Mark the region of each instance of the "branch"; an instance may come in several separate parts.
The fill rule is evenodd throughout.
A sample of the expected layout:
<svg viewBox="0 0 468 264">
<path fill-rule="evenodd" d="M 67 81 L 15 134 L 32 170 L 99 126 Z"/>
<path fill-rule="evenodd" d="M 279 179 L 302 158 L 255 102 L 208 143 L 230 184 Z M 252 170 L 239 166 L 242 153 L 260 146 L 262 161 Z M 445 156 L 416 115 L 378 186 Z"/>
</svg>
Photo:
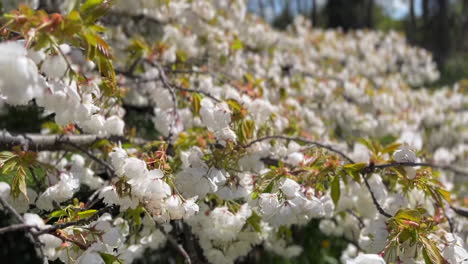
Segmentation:
<svg viewBox="0 0 468 264">
<path fill-rule="evenodd" d="M 461 175 L 468 176 L 468 171 L 465 171 L 461 169 L 448 165 L 439 165 L 431 163 L 423 162 L 395 162 L 391 163 L 374 165 L 370 165 L 363 169 L 368 169 L 377 168 L 382 169 L 392 167 L 396 167 L 403 166 L 412 167 L 421 166 L 434 168 L 436 169 L 450 171 Z"/>
<path fill-rule="evenodd" d="M 178 118 L 178 106 L 177 97 L 173 85 L 169 82 L 164 70 L 162 66 L 158 64 L 151 62 L 149 62 L 150 64 L 158 69 L 159 73 L 159 79 L 163 84 L 163 85 L 170 93 L 173 105 L 173 109 L 172 111 L 174 116 L 173 117 L 169 131 L 169 135 L 166 137 L 169 139 L 174 135 L 176 124 L 176 122 Z"/>
<path fill-rule="evenodd" d="M 73 144 L 74 146 L 87 147 L 100 140 L 107 140 L 113 142 L 131 142 L 138 145 L 146 143 L 147 141 L 139 138 L 131 139 L 119 136 L 113 136 L 105 137 L 94 135 L 54 135 L 32 134 L 21 134 L 13 135 L 6 131 L 0 131 L 0 150 L 8 150 L 15 146 L 19 145 L 23 146 L 26 150 L 30 149 L 34 151 L 43 151 L 50 150 L 48 151 L 70 150 L 63 146 Z"/>
<path fill-rule="evenodd" d="M 208 97 L 216 102 L 221 102 L 221 100 L 207 92 L 195 89 L 185 88 L 177 85 L 171 84 L 173 89 L 178 90 L 184 92 L 196 93 L 201 94 L 207 97 Z M 158 78 L 140 79 L 136 77 L 133 75 L 124 75 L 128 78 L 133 78 L 133 82 L 126 82 L 122 84 L 138 84 L 152 82 L 158 81 L 160 80 L 159 76 Z"/>
<path fill-rule="evenodd" d="M 14 231 L 22 230 L 26 229 L 30 229 L 36 226 L 33 226 L 25 224 L 15 224 L 13 225 L 12 225 L 0 228 L 0 234 L 1 234 Z"/>
<path fill-rule="evenodd" d="M 157 224 L 157 227 L 166 237 L 169 243 L 183 256 L 185 260 L 185 264 L 191 264 L 191 260 L 189 255 L 186 251 L 181 244 L 179 244 L 175 238 L 164 230 L 162 226 L 158 226 Z"/>
<path fill-rule="evenodd" d="M 111 178 L 115 176 L 115 171 L 113 167 L 105 161 L 104 160 L 99 158 L 92 153 L 92 152 L 85 148 L 81 146 L 70 141 L 65 141 L 60 144 L 62 144 L 69 145 L 78 150 L 86 155 L 94 161 L 103 166 L 109 174 Z"/>
<path fill-rule="evenodd" d="M 326 149 L 330 151 L 338 154 L 349 162 L 354 164 L 354 161 L 347 155 L 343 152 L 330 145 L 325 144 L 303 138 L 277 135 L 273 135 L 271 136 L 267 136 L 253 140 L 242 147 L 246 148 L 250 147 L 256 143 L 267 140 L 274 139 L 279 139 L 295 141 L 301 142 L 315 146 Z"/>
<path fill-rule="evenodd" d="M 454 209 L 454 212 L 461 216 L 466 217 L 468 218 L 468 209 L 464 208 L 457 208 L 453 206 L 450 206 L 453 211 Z"/>
<path fill-rule="evenodd" d="M 378 202 L 368 182 L 366 175 L 363 175 L 361 174 L 365 184 L 370 193 L 371 197 L 373 202 L 380 214 L 388 218 L 391 218 L 392 216 L 392 215 L 384 211 L 383 209 Z"/>
<path fill-rule="evenodd" d="M 110 206 L 101 209 L 92 216 L 90 217 L 74 221 L 72 221 L 64 223 L 55 224 L 49 227 L 47 227 L 38 231 L 35 231 L 34 234 L 39 235 L 47 233 L 52 233 L 60 229 L 64 229 L 71 226 L 77 226 L 85 224 L 93 221 L 98 218 L 105 213 L 108 212 L 112 211 L 115 207 L 114 206 Z"/>
<path fill-rule="evenodd" d="M 44 253 L 44 250 L 43 245 L 40 240 L 38 235 L 33 232 L 32 228 L 36 228 L 37 227 L 33 227 L 28 229 L 25 229 L 29 231 L 30 238 L 34 245 L 37 250 L 38 256 L 43 262 L 43 264 L 47 264 L 49 263 L 47 257 Z M 15 217 L 14 218 L 21 223 L 20 225 L 25 225 L 24 219 L 23 218 L 10 204 L 6 202 L 2 196 L 0 196 L 0 205 L 4 208 L 11 214 Z"/>
</svg>

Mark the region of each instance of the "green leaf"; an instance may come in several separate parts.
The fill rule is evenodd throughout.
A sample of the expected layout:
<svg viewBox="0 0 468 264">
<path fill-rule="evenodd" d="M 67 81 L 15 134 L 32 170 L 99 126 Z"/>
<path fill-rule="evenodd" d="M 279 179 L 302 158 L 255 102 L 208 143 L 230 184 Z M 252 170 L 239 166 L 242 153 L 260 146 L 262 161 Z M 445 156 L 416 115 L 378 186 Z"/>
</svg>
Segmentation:
<svg viewBox="0 0 468 264">
<path fill-rule="evenodd" d="M 401 209 L 403 210 L 399 210 L 393 218 L 401 223 L 403 223 L 405 220 L 414 222 L 419 224 L 420 222 L 421 224 L 422 217 L 421 213 L 417 210 L 413 209 Z"/>
<path fill-rule="evenodd" d="M 437 193 L 444 199 L 448 202 L 451 203 L 451 201 L 450 192 L 441 188 L 436 188 Z"/>
<path fill-rule="evenodd" d="M 59 209 L 61 210 L 57 210 L 51 213 L 50 213 L 48 217 L 51 218 L 58 218 L 66 216 L 68 216 L 67 212 L 63 209 Z"/>
<path fill-rule="evenodd" d="M 28 198 L 27 194 L 26 177 L 26 172 L 24 167 L 18 166 L 17 169 L 12 181 L 11 192 L 13 197 L 16 198 L 21 194 L 22 194 L 27 198 Z"/>
<path fill-rule="evenodd" d="M 399 177 L 404 178 L 406 179 L 407 177 L 406 171 L 405 171 L 404 167 L 400 166 L 396 167 L 391 167 L 390 170 L 394 171 Z"/>
<path fill-rule="evenodd" d="M 274 181 L 272 180 L 268 185 L 262 192 L 263 193 L 271 193 L 272 190 L 274 185 Z"/>
<path fill-rule="evenodd" d="M 384 136 L 380 138 L 379 139 L 379 143 L 385 146 L 394 142 L 397 140 L 397 139 L 398 138 L 393 135 L 389 134 Z"/>
<path fill-rule="evenodd" d="M 99 252 L 99 253 L 105 264 L 123 264 L 123 262 L 115 256 L 107 253 L 101 252 Z"/>
<path fill-rule="evenodd" d="M 89 149 L 97 149 L 102 147 L 109 146 L 111 144 L 109 140 L 105 139 L 102 139 L 97 141 L 89 147 L 91 148 Z"/>
<path fill-rule="evenodd" d="M 12 171 L 16 168 L 17 164 L 17 160 L 13 158 L 5 162 L 1 168 L 1 172 L 4 174 L 6 174 Z"/>
<path fill-rule="evenodd" d="M 242 120 L 239 126 L 239 130 L 238 128 L 237 134 L 241 143 L 245 143 L 247 140 L 252 138 L 253 136 L 254 131 L 255 127 L 255 123 L 251 120 Z"/>
<path fill-rule="evenodd" d="M 242 107 L 237 101 L 232 99 L 228 99 L 227 101 L 228 105 L 233 112 L 240 112 L 242 111 Z"/>
<path fill-rule="evenodd" d="M 331 196 L 333 201 L 335 205 L 335 207 L 338 203 L 340 196 L 341 192 L 340 187 L 340 178 L 337 174 L 337 176 L 335 176 L 331 183 Z"/>
<path fill-rule="evenodd" d="M 0 152 L 0 165 L 2 164 L 10 159 L 11 159 L 17 156 L 17 155 L 13 153 L 8 151 L 3 151 L 5 152 Z"/>
<path fill-rule="evenodd" d="M 385 148 L 381 151 L 383 154 L 388 153 L 392 153 L 396 151 L 401 145 L 400 143 L 393 143 L 391 144 L 390 144 L 384 147 Z"/>
<path fill-rule="evenodd" d="M 259 193 L 257 191 L 253 191 L 255 192 L 252 192 L 252 200 L 256 200 L 259 196 Z"/>
<path fill-rule="evenodd" d="M 80 16 L 79 12 L 78 12 L 75 10 L 71 11 L 66 17 L 67 19 L 71 21 L 75 21 L 77 22 L 81 20 L 81 16 Z"/>
<path fill-rule="evenodd" d="M 423 245 L 423 256 L 425 252 L 425 254 L 424 258 L 426 263 L 437 264 L 444 264 L 448 263 L 442 256 L 436 245 L 430 240 L 427 238 L 421 235 L 420 240 Z"/>
<path fill-rule="evenodd" d="M 80 219 L 92 217 L 94 215 L 99 211 L 97 210 L 92 209 L 90 210 L 82 211 L 77 214 Z"/>
<path fill-rule="evenodd" d="M 85 13 L 101 5 L 104 1 L 105 0 L 88 0 L 80 6 L 80 12 Z"/>
<path fill-rule="evenodd" d="M 231 49 L 235 51 L 240 50 L 241 50 L 245 47 L 244 46 L 243 42 L 239 39 L 237 37 L 231 45 Z"/>
<path fill-rule="evenodd" d="M 105 15 L 110 7 L 110 5 L 112 1 L 104 0 L 88 0 L 83 4 L 81 5 L 80 10 L 85 25 L 91 25 L 95 23 L 97 19 Z"/>
<path fill-rule="evenodd" d="M 347 164 L 342 167 L 347 171 L 358 172 L 367 167 L 367 164 L 365 163 L 356 163 L 352 164 Z"/>
<path fill-rule="evenodd" d="M 200 94 L 194 93 L 192 96 L 192 110 L 194 114 L 194 116 L 199 116 L 200 108 L 201 110 L 201 102 L 202 98 Z"/>
<path fill-rule="evenodd" d="M 262 218 L 256 213 L 254 212 L 252 212 L 252 215 L 247 219 L 247 223 L 252 226 L 252 227 L 255 231 L 260 233 L 262 231 L 261 228 L 260 223 Z"/>
</svg>

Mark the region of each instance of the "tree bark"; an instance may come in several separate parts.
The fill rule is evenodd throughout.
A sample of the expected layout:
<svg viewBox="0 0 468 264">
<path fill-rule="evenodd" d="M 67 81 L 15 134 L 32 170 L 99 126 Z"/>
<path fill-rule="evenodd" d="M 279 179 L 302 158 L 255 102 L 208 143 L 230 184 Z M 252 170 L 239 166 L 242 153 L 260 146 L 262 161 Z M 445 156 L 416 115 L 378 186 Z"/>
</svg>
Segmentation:
<svg viewBox="0 0 468 264">
<path fill-rule="evenodd" d="M 366 21 L 366 26 L 369 28 L 373 28 L 374 26 L 373 12 L 374 6 L 374 0 L 368 0 L 367 8 Z"/>
<path fill-rule="evenodd" d="M 416 38 L 415 37 L 416 30 L 416 26 L 415 9 L 414 0 L 409 0 L 409 24 L 408 31 L 407 35 L 409 40 L 411 43 L 415 43 Z"/>
<path fill-rule="evenodd" d="M 311 21 L 313 26 L 316 26 L 318 24 L 317 21 L 317 13 L 316 0 L 311 0 L 312 5 L 311 10 Z"/>
<path fill-rule="evenodd" d="M 438 14 L 436 18 L 437 28 L 438 35 L 435 40 L 435 47 L 434 51 L 436 60 L 439 65 L 443 65 L 449 56 L 451 51 L 450 31 L 449 18 L 449 5 L 448 0 L 438 0 L 437 2 L 439 7 Z"/>
<path fill-rule="evenodd" d="M 462 44 L 461 46 L 463 50 L 467 51 L 468 49 L 468 0 L 463 0 L 462 19 Z"/>
</svg>

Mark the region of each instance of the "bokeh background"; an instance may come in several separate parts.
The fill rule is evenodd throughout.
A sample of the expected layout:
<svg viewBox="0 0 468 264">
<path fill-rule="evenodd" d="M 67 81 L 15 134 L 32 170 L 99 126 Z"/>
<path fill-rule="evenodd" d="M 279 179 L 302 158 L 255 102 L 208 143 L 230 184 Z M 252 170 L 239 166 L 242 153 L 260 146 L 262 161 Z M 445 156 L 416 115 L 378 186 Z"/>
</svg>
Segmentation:
<svg viewBox="0 0 468 264">
<path fill-rule="evenodd" d="M 432 53 L 441 73 L 441 78 L 435 83 L 431 84 L 429 88 L 433 88 L 451 84 L 468 77 L 468 0 L 249 0 L 249 10 L 268 21 L 278 29 L 284 29 L 293 22 L 295 16 L 301 15 L 309 19 L 316 28 L 339 28 L 344 31 L 364 29 L 388 31 L 392 30 L 403 32 L 406 36 L 409 43 L 427 49 Z"/>
</svg>

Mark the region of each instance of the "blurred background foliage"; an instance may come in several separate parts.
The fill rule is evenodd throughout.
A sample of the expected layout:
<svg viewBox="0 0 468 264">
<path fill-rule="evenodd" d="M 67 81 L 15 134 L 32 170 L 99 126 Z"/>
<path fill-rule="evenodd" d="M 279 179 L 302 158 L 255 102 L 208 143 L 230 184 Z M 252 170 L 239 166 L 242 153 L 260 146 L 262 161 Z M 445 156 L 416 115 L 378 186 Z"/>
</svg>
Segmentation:
<svg viewBox="0 0 468 264">
<path fill-rule="evenodd" d="M 410 44 L 422 47 L 432 52 L 441 74 L 440 80 L 430 85 L 430 89 L 446 85 L 450 85 L 462 79 L 468 78 L 468 0 L 249 0 L 249 10 L 264 18 L 278 29 L 284 29 L 293 22 L 295 16 L 300 15 L 307 17 L 316 28 L 340 28 L 345 31 L 360 29 L 373 29 L 386 31 L 393 30 L 404 32 Z"/>
</svg>

